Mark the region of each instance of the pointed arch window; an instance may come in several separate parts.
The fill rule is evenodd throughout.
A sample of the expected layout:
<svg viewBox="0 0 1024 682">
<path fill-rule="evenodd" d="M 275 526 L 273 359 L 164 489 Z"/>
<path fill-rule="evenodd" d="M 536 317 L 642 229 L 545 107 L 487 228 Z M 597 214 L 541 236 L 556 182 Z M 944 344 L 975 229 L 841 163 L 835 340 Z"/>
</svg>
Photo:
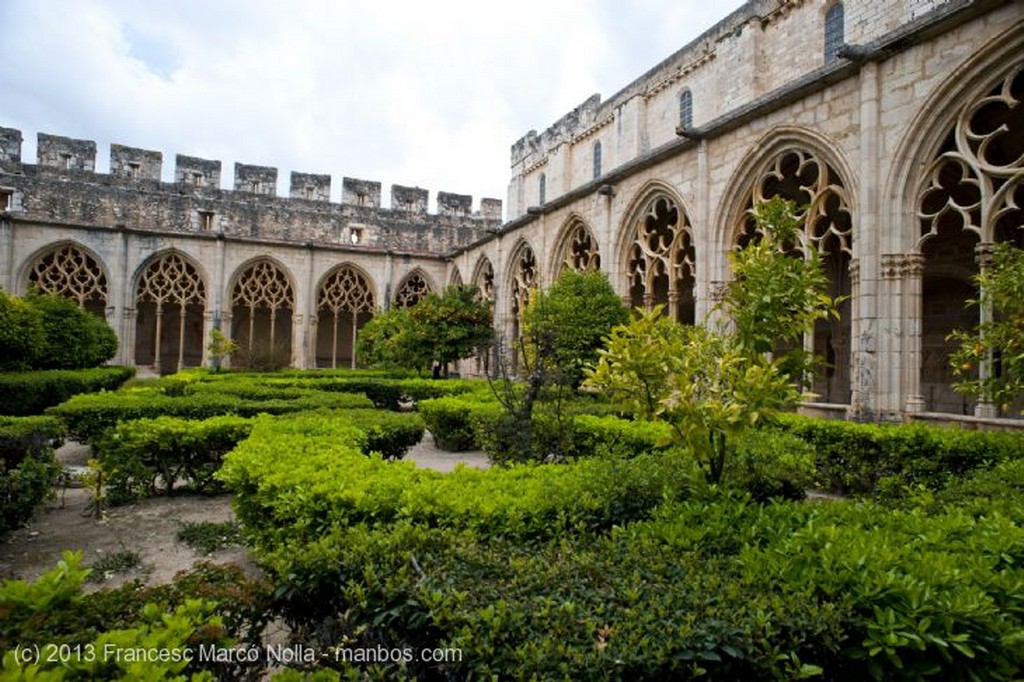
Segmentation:
<svg viewBox="0 0 1024 682">
<path fill-rule="evenodd" d="M 826 64 L 832 63 L 839 58 L 839 52 L 845 43 L 844 28 L 845 19 L 844 14 L 844 8 L 841 2 L 837 2 L 826 12 L 824 26 L 824 56 Z"/>
<path fill-rule="evenodd" d="M 600 269 L 600 257 L 598 244 L 588 227 L 582 222 L 575 222 L 569 231 L 561 260 L 555 273 L 556 277 L 566 268 L 581 271 L 591 271 Z"/>
<path fill-rule="evenodd" d="M 542 173 L 539 177 L 538 186 L 538 205 L 543 205 L 546 200 L 546 175 Z"/>
<path fill-rule="evenodd" d="M 105 315 L 108 294 L 106 277 L 97 261 L 75 245 L 65 244 L 51 251 L 37 260 L 30 269 L 28 275 L 29 286 L 43 292 L 57 295 L 74 300 L 83 308 L 101 317 Z"/>
<path fill-rule="evenodd" d="M 430 287 L 423 275 L 419 272 L 414 272 L 406 278 L 399 288 L 395 295 L 395 305 L 400 308 L 411 308 L 425 298 L 431 291 Z"/>
<path fill-rule="evenodd" d="M 687 130 L 693 128 L 693 98 L 691 90 L 685 89 L 680 93 L 679 102 L 679 125 L 682 129 Z"/>
<path fill-rule="evenodd" d="M 316 366 L 336 368 L 340 362 L 355 369 L 358 332 L 373 316 L 375 308 L 375 299 L 367 278 L 351 266 L 341 266 L 325 279 L 318 293 L 317 304 L 317 333 Z"/>
<path fill-rule="evenodd" d="M 261 260 L 252 264 L 238 277 L 232 292 L 232 337 L 240 346 L 240 360 L 248 367 L 276 368 L 289 365 L 291 361 L 292 327 L 292 316 L 294 308 L 294 293 L 288 277 L 282 269 L 269 260 Z"/>
<path fill-rule="evenodd" d="M 593 179 L 597 179 L 601 177 L 602 173 L 602 143 L 598 141 L 594 143 L 593 150 Z"/>
<path fill-rule="evenodd" d="M 695 249 L 688 217 L 670 197 L 660 195 L 651 199 L 634 223 L 632 240 L 627 257 L 631 305 L 649 310 L 660 304 L 666 306 L 665 312 L 679 322 L 685 324 L 695 324 L 695 303 L 693 291 L 695 280 Z"/>
<path fill-rule="evenodd" d="M 206 295 L 204 282 L 194 266 L 177 253 L 169 253 L 152 262 L 140 277 L 135 297 L 136 325 L 135 355 L 137 364 L 151 365 L 160 373 L 177 371 L 187 366 L 199 366 L 202 362 Z"/>
</svg>

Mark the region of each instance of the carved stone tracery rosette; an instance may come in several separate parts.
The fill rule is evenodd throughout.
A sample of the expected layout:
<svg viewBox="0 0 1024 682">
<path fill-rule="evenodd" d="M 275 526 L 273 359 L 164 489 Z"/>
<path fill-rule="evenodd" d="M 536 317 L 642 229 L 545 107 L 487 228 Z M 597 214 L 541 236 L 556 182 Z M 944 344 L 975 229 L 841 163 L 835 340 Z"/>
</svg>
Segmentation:
<svg viewBox="0 0 1024 682">
<path fill-rule="evenodd" d="M 627 266 L 630 301 L 631 305 L 649 310 L 660 303 L 667 306 L 666 312 L 678 321 L 691 321 L 690 311 L 680 311 L 680 302 L 692 297 L 695 272 L 696 253 L 691 228 L 686 214 L 668 196 L 657 196 L 649 201 L 635 223 L 627 255 Z"/>
</svg>

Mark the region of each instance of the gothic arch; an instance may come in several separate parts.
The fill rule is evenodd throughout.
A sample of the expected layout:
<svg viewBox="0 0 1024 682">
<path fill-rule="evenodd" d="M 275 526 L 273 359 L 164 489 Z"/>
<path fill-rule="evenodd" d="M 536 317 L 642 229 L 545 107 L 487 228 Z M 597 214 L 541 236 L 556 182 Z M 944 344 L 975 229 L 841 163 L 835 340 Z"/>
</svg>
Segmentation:
<svg viewBox="0 0 1024 682">
<path fill-rule="evenodd" d="M 625 292 L 631 306 L 649 310 L 658 305 L 664 305 L 667 313 L 676 321 L 686 324 L 695 324 L 696 312 L 694 289 L 696 278 L 696 240 L 685 204 L 675 191 L 666 184 L 655 181 L 646 184 L 636 195 L 625 214 L 626 218 L 620 229 L 618 247 L 624 267 L 621 290 Z"/>
<path fill-rule="evenodd" d="M 152 366 L 160 373 L 177 371 L 185 367 L 202 365 L 203 356 L 205 314 L 208 294 L 206 279 L 199 264 L 187 255 L 175 249 L 169 249 L 152 255 L 141 264 L 133 277 L 132 298 L 135 315 L 135 364 Z"/>
<path fill-rule="evenodd" d="M 786 128 L 774 132 L 757 144 L 738 166 L 742 170 L 723 197 L 731 205 L 721 208 L 720 215 L 727 215 L 727 222 L 720 226 L 718 248 L 724 263 L 728 251 L 758 237 L 751 211 L 756 204 L 776 196 L 794 201 L 801 210 L 799 216 L 803 225 L 796 250 L 805 254 L 816 250 L 828 276 L 830 296 L 843 297 L 838 319 L 820 320 L 803 345 L 825 361 L 823 374 L 815 379 L 811 390 L 824 402 L 846 404 L 851 402 L 851 350 L 854 285 L 854 199 L 856 193 L 851 174 L 841 155 L 822 137 L 806 129 Z"/>
<path fill-rule="evenodd" d="M 25 294 L 33 289 L 62 296 L 76 301 L 80 306 L 102 318 L 105 316 L 109 298 L 109 280 L 107 267 L 100 256 L 86 246 L 70 239 L 42 247 L 25 260 L 18 280 Z"/>
<path fill-rule="evenodd" d="M 351 263 L 343 263 L 333 268 L 322 277 L 316 288 L 316 366 L 336 368 L 341 364 L 356 368 L 356 348 L 359 330 L 373 317 L 377 307 L 377 299 L 372 279 L 366 271 Z"/>
<path fill-rule="evenodd" d="M 481 255 L 478 260 L 473 272 L 472 283 L 477 286 L 480 292 L 480 296 L 485 300 L 494 301 L 495 295 L 495 274 L 493 266 L 489 258 L 485 255 Z"/>
<path fill-rule="evenodd" d="M 464 283 L 461 273 L 457 265 L 453 265 L 450 274 L 449 272 L 448 282 L 450 286 L 462 286 Z"/>
<path fill-rule="evenodd" d="M 583 218 L 573 213 L 565 222 L 559 232 L 547 271 L 551 274 L 550 281 L 555 281 L 565 267 L 583 271 L 600 269 L 601 261 L 598 242 L 593 231 Z"/>
<path fill-rule="evenodd" d="M 514 340 L 519 338 L 521 331 L 522 316 L 528 306 L 535 289 L 540 286 L 540 272 L 535 251 L 526 239 L 520 239 L 512 251 L 512 255 L 508 263 L 505 280 L 511 329 L 510 339 Z"/>
<path fill-rule="evenodd" d="M 295 306 L 295 288 L 292 277 L 283 264 L 269 256 L 261 256 L 247 261 L 237 268 L 230 281 L 228 297 L 231 313 L 231 338 L 237 342 L 240 349 L 235 361 L 246 367 L 276 367 L 290 365 L 292 341 L 292 322 Z"/>
<path fill-rule="evenodd" d="M 993 242 L 1010 241 L 1024 248 L 1024 60 L 1021 56 L 1021 24 L 1011 34 L 962 67 L 939 87 L 919 114 L 900 150 L 916 161 L 894 170 L 898 202 L 907 219 L 894 224 L 913 226 L 902 234 L 899 244 L 914 267 L 905 273 L 909 314 L 921 335 L 912 339 L 910 351 L 919 359 L 919 374 L 908 381 L 911 392 L 924 410 L 996 416 L 996 406 L 973 403 L 951 389 L 953 378 L 949 365 L 950 346 L 945 338 L 955 329 L 969 329 L 992 316 L 991 308 L 968 306 L 968 300 L 983 299 L 973 279 L 984 267 Z M 985 377 L 999 370 L 991 360 L 977 369 Z"/>
<path fill-rule="evenodd" d="M 430 279 L 421 268 L 413 268 L 401 281 L 395 291 L 394 300 L 394 305 L 401 308 L 410 308 L 436 290 Z"/>
</svg>

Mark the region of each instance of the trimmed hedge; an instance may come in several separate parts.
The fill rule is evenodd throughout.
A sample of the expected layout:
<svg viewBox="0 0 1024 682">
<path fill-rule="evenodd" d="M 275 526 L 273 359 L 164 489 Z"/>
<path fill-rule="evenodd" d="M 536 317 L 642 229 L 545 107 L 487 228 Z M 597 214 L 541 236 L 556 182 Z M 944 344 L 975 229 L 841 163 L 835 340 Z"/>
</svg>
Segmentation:
<svg viewBox="0 0 1024 682">
<path fill-rule="evenodd" d="M 0 373 L 0 414 L 22 416 L 42 414 L 46 408 L 57 405 L 78 394 L 115 390 L 135 375 L 135 369 L 130 367 L 110 366 L 76 370 L 44 370 Z"/>
<path fill-rule="evenodd" d="M 239 517 L 264 545 L 283 534 L 308 540 L 332 527 L 356 523 L 387 524 L 405 519 L 419 523 L 480 530 L 482 535 L 527 538 L 545 538 L 583 531 L 590 532 L 640 518 L 665 499 L 687 496 L 693 474 L 693 461 L 683 455 L 669 453 L 625 461 L 612 458 L 595 458 L 568 465 L 529 465 L 487 470 L 460 468 L 447 474 L 362 455 L 367 436 L 342 412 L 335 415 L 295 415 L 274 420 L 259 418 L 250 437 L 228 454 L 217 477 L 236 493 L 236 507 Z"/>
<path fill-rule="evenodd" d="M 50 495 L 62 469 L 53 454 L 54 447 L 59 446 L 65 436 L 62 424 L 54 418 L 41 416 L 23 417 L 0 417 L 0 535 L 20 526 L 30 519 L 39 505 Z"/>
<path fill-rule="evenodd" d="M 222 415 L 251 416 L 262 413 L 279 414 L 320 409 L 347 409 L 372 407 L 372 403 L 365 396 L 354 394 L 336 394 L 308 391 L 294 397 L 279 397 L 260 400 L 248 400 L 222 391 L 178 396 L 167 395 L 152 387 L 124 389 L 116 393 L 77 396 L 62 404 L 48 409 L 46 413 L 64 420 L 69 437 L 80 442 L 95 443 L 104 432 L 122 421 L 169 416 L 198 420 Z"/>
<path fill-rule="evenodd" d="M 902 488 L 922 486 L 928 489 L 938 490 L 974 471 L 1024 455 L 1024 432 L 973 431 L 916 424 L 868 424 L 814 419 L 795 415 L 779 415 L 775 427 L 793 434 L 810 444 L 816 452 L 821 484 L 841 494 L 899 496 Z"/>
</svg>

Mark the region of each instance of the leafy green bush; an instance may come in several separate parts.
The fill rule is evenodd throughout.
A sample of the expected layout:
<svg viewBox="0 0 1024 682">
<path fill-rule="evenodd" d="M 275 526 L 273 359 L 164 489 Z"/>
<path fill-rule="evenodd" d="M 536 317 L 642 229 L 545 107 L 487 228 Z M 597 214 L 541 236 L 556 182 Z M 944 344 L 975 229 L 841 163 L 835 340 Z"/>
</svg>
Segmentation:
<svg viewBox="0 0 1024 682">
<path fill-rule="evenodd" d="M 1024 432 L 973 431 L 914 424 L 863 424 L 840 421 L 819 420 L 793 415 L 779 415 L 776 421 L 778 428 L 791 432 L 810 444 L 816 452 L 821 482 L 835 491 L 846 494 L 876 494 L 880 491 L 899 496 L 901 490 L 921 486 L 935 491 L 979 468 L 988 468 L 999 462 L 1017 458 L 1024 452 Z"/>
<path fill-rule="evenodd" d="M 134 375 L 134 368 L 115 366 L 73 370 L 43 370 L 0 373 L 0 414 L 23 416 L 41 414 L 46 408 L 60 404 L 77 394 L 116 390 Z"/>
<path fill-rule="evenodd" d="M 642 454 L 665 450 L 672 445 L 671 427 L 663 422 L 623 419 L 613 416 L 600 416 L 585 414 L 576 416 L 573 423 L 575 446 L 578 455 L 587 456 L 602 452 L 611 452 L 623 457 L 635 457 Z"/>
<path fill-rule="evenodd" d="M 688 494 L 693 460 L 675 452 L 623 461 L 616 458 L 593 458 L 569 465 L 536 465 L 487 470 L 461 468 L 447 474 L 417 468 L 410 464 L 362 456 L 367 436 L 341 412 L 336 416 L 300 414 L 275 420 L 259 418 L 251 436 L 228 454 L 217 477 L 236 493 L 236 509 L 242 522 L 264 542 L 274 542 L 281 534 L 307 539 L 332 526 L 363 522 L 378 524 L 407 519 L 431 525 L 477 529 L 482 535 L 542 538 L 582 531 L 591 532 L 642 517 L 663 500 Z"/>
<path fill-rule="evenodd" d="M 194 491 L 215 492 L 218 488 L 212 474 L 220 467 L 223 455 L 248 436 L 252 426 L 252 419 L 234 416 L 222 416 L 201 420 L 189 420 L 176 417 L 163 416 L 151 419 L 139 419 L 121 422 L 105 434 L 95 445 L 99 458 L 107 477 L 107 499 L 113 504 L 120 504 L 157 493 L 159 484 L 165 494 L 171 494 L 179 480 Z"/>
<path fill-rule="evenodd" d="M 279 397 L 262 400 L 249 400 L 226 393 L 213 392 L 179 396 L 167 395 L 155 387 L 128 388 L 114 393 L 75 396 L 63 404 L 48 409 L 47 413 L 61 419 L 67 426 L 69 437 L 80 442 L 96 442 L 106 430 L 111 428 L 119 421 L 170 416 L 196 420 L 222 415 L 251 416 L 262 413 L 279 414 L 320 409 L 341 409 L 368 408 L 373 405 L 365 396 L 308 391 L 297 397 Z"/>
<path fill-rule="evenodd" d="M 53 449 L 63 441 L 64 429 L 60 422 L 52 417 L 0 417 L 0 535 L 20 526 L 30 519 L 39 505 L 52 493 L 53 486 L 59 478 L 61 467 L 54 457 Z"/>
<path fill-rule="evenodd" d="M 444 450 L 455 452 L 473 450 L 479 448 L 470 418 L 474 410 L 480 409 L 481 401 L 454 396 L 428 399 L 418 403 L 417 408 L 430 432 L 437 447 Z"/>
<path fill-rule="evenodd" d="M 34 367 L 38 352 L 45 339 L 42 320 L 39 311 L 24 300 L 0 290 L 0 371 L 24 371 Z"/>
<path fill-rule="evenodd" d="M 366 434 L 366 443 L 363 450 L 365 454 L 378 453 L 386 460 L 398 460 L 404 457 L 409 448 L 419 443 L 423 439 L 424 423 L 420 415 L 412 413 L 395 413 L 372 409 L 354 409 L 335 412 L 336 418 L 348 419 Z"/>
<path fill-rule="evenodd" d="M 730 452 L 726 468 L 729 483 L 750 493 L 755 500 L 763 502 L 778 498 L 793 500 L 801 500 L 805 498 L 806 491 L 814 486 L 816 480 L 815 451 L 809 444 L 792 434 L 769 429 L 759 429 L 737 435 L 729 445 Z"/>
<path fill-rule="evenodd" d="M 39 311 L 44 337 L 42 344 L 37 348 L 36 357 L 33 367 L 40 369 L 79 369 L 97 366 L 113 358 L 118 347 L 116 334 L 106 321 L 82 308 L 71 300 L 54 295 L 34 295 L 27 298 L 29 305 Z"/>
<path fill-rule="evenodd" d="M 80 566 L 81 554 L 68 552 L 55 568 L 34 581 L 5 581 L 0 588 L 0 650 L 6 651 L 0 676 L 7 679 L 249 679 L 258 675 L 267 662 L 223 664 L 199 658 L 198 647 L 230 647 L 244 642 L 251 646 L 257 645 L 269 611 L 270 587 L 266 583 L 248 578 L 240 567 L 200 564 L 189 572 L 177 575 L 172 583 L 147 588 L 135 581 L 115 590 L 101 590 L 84 595 L 80 588 L 89 571 Z M 105 644 L 113 651 L 142 648 L 183 654 L 188 649 L 193 656 L 183 662 L 141 662 L 104 660 Z M 34 653 L 36 646 L 55 660 L 41 663 L 16 660 L 12 652 L 15 646 Z"/>
</svg>

